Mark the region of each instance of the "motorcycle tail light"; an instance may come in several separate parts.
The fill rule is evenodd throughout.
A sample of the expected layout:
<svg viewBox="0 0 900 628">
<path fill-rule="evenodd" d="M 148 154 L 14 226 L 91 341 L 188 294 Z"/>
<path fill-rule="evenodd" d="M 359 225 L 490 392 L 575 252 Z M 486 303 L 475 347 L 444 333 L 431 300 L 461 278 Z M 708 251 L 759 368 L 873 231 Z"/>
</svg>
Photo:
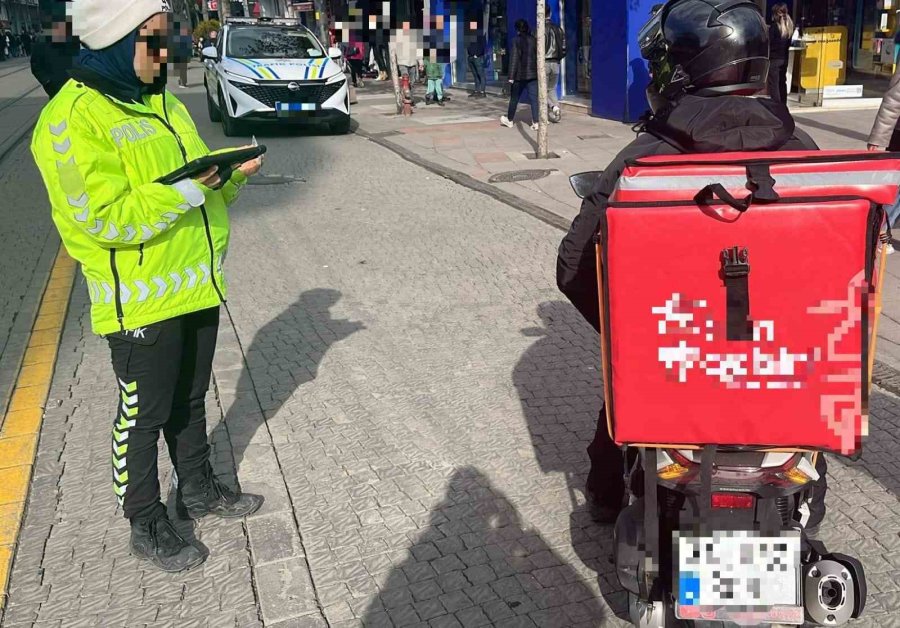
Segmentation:
<svg viewBox="0 0 900 628">
<path fill-rule="evenodd" d="M 658 476 L 661 480 L 669 481 L 677 479 L 682 477 L 689 473 L 690 469 L 676 462 L 657 470 Z"/>
<path fill-rule="evenodd" d="M 798 468 L 796 467 L 782 472 L 781 476 L 792 483 L 800 485 L 806 484 L 812 480 L 809 476 Z"/>
<path fill-rule="evenodd" d="M 713 508 L 728 509 L 750 509 L 754 507 L 755 499 L 752 494 L 740 493 L 713 493 L 711 497 L 711 505 Z"/>
</svg>

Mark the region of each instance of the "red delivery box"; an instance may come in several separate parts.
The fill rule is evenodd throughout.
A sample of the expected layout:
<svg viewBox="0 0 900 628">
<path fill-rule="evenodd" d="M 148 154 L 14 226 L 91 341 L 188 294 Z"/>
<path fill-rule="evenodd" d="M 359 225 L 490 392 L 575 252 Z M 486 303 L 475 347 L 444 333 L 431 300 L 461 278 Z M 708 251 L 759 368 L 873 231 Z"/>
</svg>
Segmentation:
<svg viewBox="0 0 900 628">
<path fill-rule="evenodd" d="M 709 444 L 828 450 L 850 455 L 858 450 L 867 431 L 868 400 L 883 259 L 880 237 L 886 226 L 884 206 L 896 202 L 900 180 L 900 153 L 806 151 L 794 152 L 659 156 L 630 161 L 610 199 L 597 239 L 601 302 L 604 376 L 611 435 L 618 444 L 697 446 Z"/>
</svg>

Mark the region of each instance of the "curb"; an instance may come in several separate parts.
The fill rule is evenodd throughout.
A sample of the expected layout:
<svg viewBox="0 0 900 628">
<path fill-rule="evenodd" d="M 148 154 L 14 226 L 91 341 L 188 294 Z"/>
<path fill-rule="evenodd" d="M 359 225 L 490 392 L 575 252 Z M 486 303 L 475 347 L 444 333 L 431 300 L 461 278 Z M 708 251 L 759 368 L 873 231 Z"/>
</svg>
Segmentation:
<svg viewBox="0 0 900 628">
<path fill-rule="evenodd" d="M 872 380 L 875 385 L 895 395 L 900 396 L 900 371 L 893 367 L 881 361 L 876 361 L 872 375 Z"/>
<path fill-rule="evenodd" d="M 511 193 L 501 190 L 490 184 L 478 180 L 471 176 L 443 166 L 438 165 L 386 139 L 378 134 L 371 134 L 357 127 L 356 134 L 393 152 L 407 161 L 415 164 L 429 171 L 463 186 L 491 197 L 513 208 L 523 212 L 545 223 L 562 231 L 568 231 L 571 221 L 564 218 L 538 205 L 522 199 Z"/>
</svg>

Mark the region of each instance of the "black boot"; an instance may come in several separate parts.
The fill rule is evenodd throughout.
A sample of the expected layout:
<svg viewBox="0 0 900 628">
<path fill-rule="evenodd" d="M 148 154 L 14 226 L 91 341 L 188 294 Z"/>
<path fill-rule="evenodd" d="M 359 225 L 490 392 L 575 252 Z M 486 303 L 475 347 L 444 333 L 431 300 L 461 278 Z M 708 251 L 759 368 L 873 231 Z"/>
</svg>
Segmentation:
<svg viewBox="0 0 900 628">
<path fill-rule="evenodd" d="M 206 557 L 200 550 L 186 542 L 177 532 L 169 518 L 163 515 L 154 519 L 132 520 L 130 546 L 131 554 L 139 559 L 146 560 L 162 571 L 171 573 L 184 571 L 200 565 L 205 561 Z"/>
<path fill-rule="evenodd" d="M 234 492 L 216 478 L 210 467 L 202 474 L 187 479 L 179 483 L 176 495 L 176 509 L 178 516 L 184 519 L 198 519 L 210 513 L 225 518 L 240 518 L 256 512 L 261 506 L 264 500 L 263 496 L 259 495 Z"/>
</svg>

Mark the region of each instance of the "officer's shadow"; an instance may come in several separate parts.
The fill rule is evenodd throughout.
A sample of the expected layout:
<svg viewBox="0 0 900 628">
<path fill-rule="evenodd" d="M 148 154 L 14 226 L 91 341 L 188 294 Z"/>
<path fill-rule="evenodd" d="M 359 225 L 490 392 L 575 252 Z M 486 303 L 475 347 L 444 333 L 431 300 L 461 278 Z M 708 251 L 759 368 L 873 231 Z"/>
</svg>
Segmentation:
<svg viewBox="0 0 900 628">
<path fill-rule="evenodd" d="M 233 389 L 234 398 L 224 417 L 211 433 L 217 467 L 230 466 L 226 449 L 230 441 L 233 458 L 233 469 L 239 473 L 246 449 L 252 442 L 264 442 L 268 439 L 258 439 L 258 433 L 268 417 L 273 417 L 300 387 L 316 378 L 320 363 L 332 345 L 365 328 L 362 323 L 343 319 L 333 319 L 330 309 L 341 299 L 341 292 L 331 289 L 317 288 L 302 293 L 296 302 L 260 329 L 244 352 L 244 365 L 236 384 L 228 379 L 228 372 L 215 372 L 218 389 Z"/>
<path fill-rule="evenodd" d="M 524 336 L 536 338 L 516 364 L 512 376 L 521 401 L 536 459 L 544 474 L 565 474 L 570 501 L 570 527 L 573 549 L 585 565 L 597 573 L 599 587 L 609 607 L 620 617 L 626 617 L 626 595 L 618 583 L 612 561 L 613 533 L 611 526 L 602 526 L 593 522 L 585 502 L 584 490 L 589 464 L 586 448 L 594 437 L 602 395 L 602 376 L 599 337 L 572 305 L 561 301 L 540 303 L 537 309 L 542 325 L 521 330 Z"/>
</svg>

